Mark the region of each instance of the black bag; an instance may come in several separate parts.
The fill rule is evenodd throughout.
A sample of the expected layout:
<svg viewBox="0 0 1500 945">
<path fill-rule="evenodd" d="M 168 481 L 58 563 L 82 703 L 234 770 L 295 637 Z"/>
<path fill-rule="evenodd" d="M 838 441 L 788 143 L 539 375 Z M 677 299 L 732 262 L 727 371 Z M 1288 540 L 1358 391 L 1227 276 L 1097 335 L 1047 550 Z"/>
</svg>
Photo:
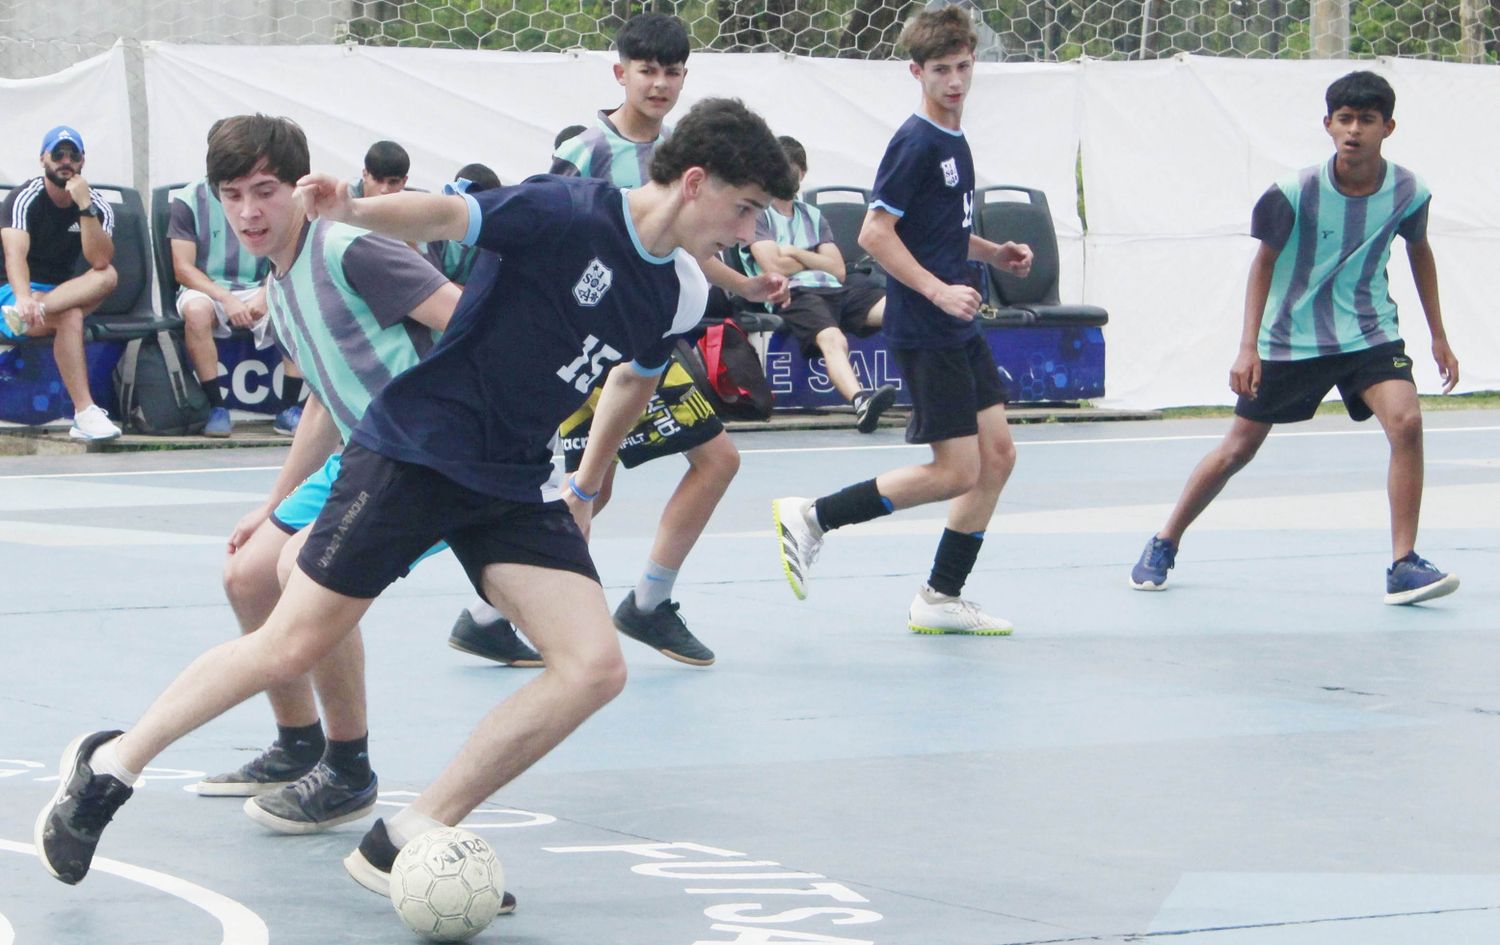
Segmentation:
<svg viewBox="0 0 1500 945">
<path fill-rule="evenodd" d="M 149 435 L 178 436 L 201 433 L 211 412 L 208 399 L 196 377 L 184 370 L 181 344 L 173 333 L 164 330 L 147 337 L 129 341 L 114 371 L 114 382 L 123 426 L 130 432 Z"/>
<path fill-rule="evenodd" d="M 731 319 L 726 319 L 722 324 L 709 326 L 698 342 L 697 352 L 701 357 L 704 373 L 705 394 L 721 416 L 737 419 L 769 420 L 773 409 L 774 397 L 757 352 L 744 331 Z"/>
</svg>

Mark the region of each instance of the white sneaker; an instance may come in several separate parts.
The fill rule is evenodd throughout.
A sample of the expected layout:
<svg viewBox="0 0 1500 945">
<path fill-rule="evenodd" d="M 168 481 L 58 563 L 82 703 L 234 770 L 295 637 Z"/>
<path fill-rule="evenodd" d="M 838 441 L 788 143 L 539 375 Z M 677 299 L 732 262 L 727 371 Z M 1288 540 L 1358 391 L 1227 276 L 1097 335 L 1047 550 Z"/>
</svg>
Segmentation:
<svg viewBox="0 0 1500 945">
<path fill-rule="evenodd" d="M 823 533 L 810 524 L 808 518 L 814 502 L 808 498 L 789 497 L 773 500 L 773 516 L 783 570 L 794 593 L 799 600 L 806 598 L 808 574 L 820 551 L 823 541 Z"/>
<path fill-rule="evenodd" d="M 69 434 L 71 438 L 92 441 L 108 440 L 118 437 L 122 434 L 122 430 L 109 420 L 107 412 L 97 405 L 93 405 L 76 413 Z"/>
<path fill-rule="evenodd" d="M 1003 636 L 1012 634 L 1014 627 L 1008 621 L 983 613 L 975 603 L 958 597 L 947 597 L 935 603 L 930 603 L 919 590 L 909 609 L 909 630 L 921 634 L 954 634 Z"/>
</svg>

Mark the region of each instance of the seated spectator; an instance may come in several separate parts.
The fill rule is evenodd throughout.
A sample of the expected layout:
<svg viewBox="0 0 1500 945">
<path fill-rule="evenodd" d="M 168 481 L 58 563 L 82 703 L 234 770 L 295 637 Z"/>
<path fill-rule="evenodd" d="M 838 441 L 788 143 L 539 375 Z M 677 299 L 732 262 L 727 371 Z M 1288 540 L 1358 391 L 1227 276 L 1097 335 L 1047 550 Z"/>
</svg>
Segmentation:
<svg viewBox="0 0 1500 945">
<path fill-rule="evenodd" d="M 218 353 L 214 338 L 229 338 L 234 327 L 250 330 L 257 350 L 271 349 L 265 285 L 268 263 L 244 250 L 225 218 L 223 206 L 205 178 L 200 178 L 172 197 L 168 232 L 175 280 L 179 286 L 175 307 L 184 320 L 184 340 L 187 353 L 212 409 L 202 435 L 210 437 L 230 437 L 233 423 L 220 390 Z M 293 435 L 300 420 L 302 382 L 299 370 L 286 359 L 281 407 L 272 425 L 277 433 Z M 209 133 L 210 140 L 222 122 L 215 122 Z"/>
<path fill-rule="evenodd" d="M 351 197 L 377 196 L 399 192 L 405 189 L 410 166 L 410 157 L 401 145 L 393 141 L 381 140 L 371 145 L 364 158 L 364 164 L 360 180 L 353 183 L 350 188 Z"/>
<path fill-rule="evenodd" d="M 64 386 L 75 407 L 70 437 L 85 440 L 108 440 L 122 433 L 90 395 L 84 348 L 84 318 L 96 309 L 115 288 L 118 277 L 112 264 L 114 213 L 108 202 L 93 191 L 81 174 L 85 161 L 82 136 L 70 126 L 57 126 L 44 135 L 39 159 L 44 173 L 13 188 L 0 208 L 0 240 L 3 244 L 3 265 L 0 269 L 0 335 L 36 337 L 54 335 L 53 354 Z M 74 276 L 80 257 L 88 264 L 82 274 Z"/>
<path fill-rule="evenodd" d="M 563 129 L 555 136 L 553 150 L 554 152 L 565 142 L 586 131 L 588 127 L 578 124 L 568 126 Z"/>
<path fill-rule="evenodd" d="M 429 261 L 452 282 L 460 286 L 465 285 L 481 250 L 476 246 L 466 246 L 460 242 L 443 240 L 429 243 L 421 250 Z M 492 169 L 481 163 L 471 163 L 461 168 L 454 177 L 455 185 L 471 194 L 502 186 L 499 177 Z"/>
<path fill-rule="evenodd" d="M 873 390 L 863 388 L 850 362 L 846 333 L 865 338 L 881 328 L 885 301 L 883 290 L 868 283 L 845 285 L 845 263 L 828 224 L 816 206 L 795 200 L 774 200 L 762 214 L 748 249 L 740 248 L 749 275 L 770 271 L 788 276 L 792 299 L 778 311 L 807 358 L 821 352 L 833 387 L 854 406 L 860 433 L 874 432 L 881 414 L 895 401 L 895 387 L 887 384 Z M 777 138 L 798 176 L 798 187 L 807 172 L 806 150 L 792 137 Z"/>
</svg>

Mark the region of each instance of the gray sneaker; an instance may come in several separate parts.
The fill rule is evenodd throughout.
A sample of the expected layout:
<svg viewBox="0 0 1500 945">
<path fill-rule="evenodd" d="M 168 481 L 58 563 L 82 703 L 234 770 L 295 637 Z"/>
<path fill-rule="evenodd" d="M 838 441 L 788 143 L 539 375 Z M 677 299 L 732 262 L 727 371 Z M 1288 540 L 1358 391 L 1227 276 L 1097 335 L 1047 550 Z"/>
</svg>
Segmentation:
<svg viewBox="0 0 1500 945">
<path fill-rule="evenodd" d="M 69 744 L 62 755 L 59 771 L 59 785 L 48 805 L 39 814 L 34 829 L 34 841 L 38 855 L 47 871 L 61 881 L 70 885 L 79 883 L 88 872 L 102 832 L 118 809 L 133 794 L 133 789 L 113 776 L 95 773 L 89 763 L 96 749 L 122 733 L 116 729 L 81 736 Z"/>
<path fill-rule="evenodd" d="M 351 784 L 325 762 L 320 761 L 307 776 L 274 792 L 251 798 L 244 804 L 244 811 L 251 819 L 276 832 L 287 834 L 305 834 L 317 832 L 365 817 L 373 811 L 378 798 L 378 780 L 372 773 L 366 785 Z"/>
<path fill-rule="evenodd" d="M 201 796 L 224 797 L 252 797 L 274 791 L 298 781 L 313 770 L 319 760 L 298 761 L 278 743 L 274 743 L 261 754 L 235 771 L 209 777 L 195 785 L 194 790 Z"/>
<path fill-rule="evenodd" d="M 457 650 L 505 665 L 524 668 L 540 667 L 544 665 L 542 657 L 519 636 L 515 627 L 510 621 L 503 618 L 489 624 L 479 624 L 466 609 L 461 612 L 450 634 L 449 646 Z"/>
<path fill-rule="evenodd" d="M 389 900 L 390 894 L 390 871 L 399 852 L 390 839 L 382 818 L 377 819 L 363 837 L 358 847 L 344 858 L 343 863 L 348 874 L 362 887 Z M 503 895 L 499 915 L 511 914 L 516 910 L 517 902 L 515 896 L 506 890 Z"/>
</svg>

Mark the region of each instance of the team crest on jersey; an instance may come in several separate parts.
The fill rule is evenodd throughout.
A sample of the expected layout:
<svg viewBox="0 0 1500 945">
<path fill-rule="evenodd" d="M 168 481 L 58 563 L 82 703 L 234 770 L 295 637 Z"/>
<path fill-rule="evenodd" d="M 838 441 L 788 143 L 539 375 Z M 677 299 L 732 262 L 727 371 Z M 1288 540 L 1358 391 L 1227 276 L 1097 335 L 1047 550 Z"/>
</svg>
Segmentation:
<svg viewBox="0 0 1500 945">
<path fill-rule="evenodd" d="M 941 162 L 940 166 L 943 173 L 945 186 L 954 187 L 958 185 L 959 181 L 959 174 L 957 166 L 956 157 L 952 157 Z"/>
<path fill-rule="evenodd" d="M 603 264 L 598 258 L 594 258 L 573 288 L 573 294 L 580 305 L 587 307 L 596 306 L 611 287 L 613 279 L 612 270 Z"/>
</svg>

